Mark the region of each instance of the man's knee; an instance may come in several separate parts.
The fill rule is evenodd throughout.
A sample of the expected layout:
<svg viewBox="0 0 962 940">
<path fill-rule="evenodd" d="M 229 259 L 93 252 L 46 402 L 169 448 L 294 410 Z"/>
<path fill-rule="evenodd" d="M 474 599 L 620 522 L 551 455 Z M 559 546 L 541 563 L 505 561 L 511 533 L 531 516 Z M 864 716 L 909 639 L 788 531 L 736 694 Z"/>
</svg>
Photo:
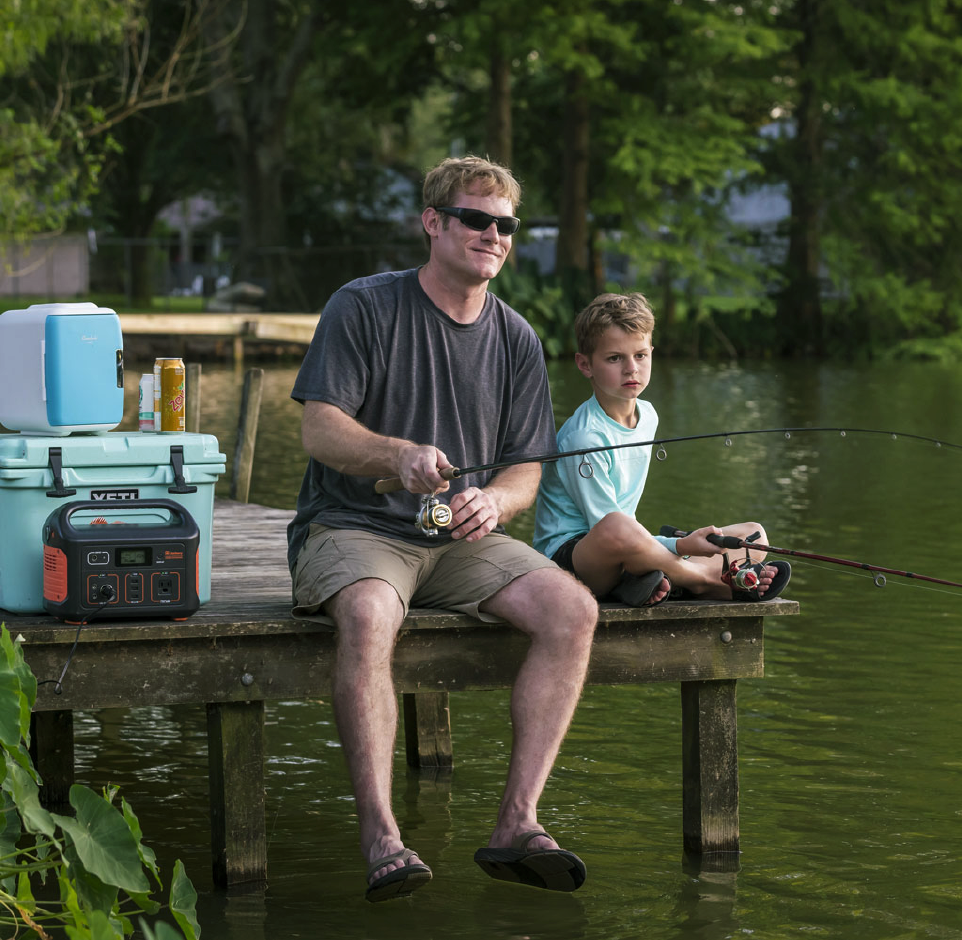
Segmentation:
<svg viewBox="0 0 962 940">
<path fill-rule="evenodd" d="M 559 571 L 556 578 L 552 579 L 544 596 L 544 622 L 556 634 L 561 633 L 573 644 L 590 644 L 598 619 L 598 606 L 597 601 L 589 589 L 574 577 L 565 572 Z"/>
<path fill-rule="evenodd" d="M 396 590 L 387 582 L 376 579 L 363 579 L 347 586 L 336 593 L 325 603 L 325 611 L 335 622 L 340 643 L 346 640 L 352 643 L 393 643 L 404 617 L 404 609 Z"/>
</svg>

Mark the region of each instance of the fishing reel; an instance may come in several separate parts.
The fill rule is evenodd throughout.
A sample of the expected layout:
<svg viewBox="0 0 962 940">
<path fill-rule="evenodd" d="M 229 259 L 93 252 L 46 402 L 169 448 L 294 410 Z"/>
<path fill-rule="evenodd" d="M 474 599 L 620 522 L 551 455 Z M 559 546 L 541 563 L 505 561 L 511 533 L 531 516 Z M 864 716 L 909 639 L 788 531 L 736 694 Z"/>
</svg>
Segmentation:
<svg viewBox="0 0 962 940">
<path fill-rule="evenodd" d="M 415 524 L 418 530 L 423 534 L 430 537 L 436 537 L 439 533 L 438 529 L 446 527 L 452 522 L 452 513 L 449 507 L 441 503 L 433 494 L 426 494 L 421 497 L 421 506 L 415 518 Z"/>
<path fill-rule="evenodd" d="M 749 591 L 756 591 L 760 582 L 760 577 L 753 563 L 748 547 L 746 545 L 744 561 L 730 561 L 728 553 L 724 552 L 722 556 L 722 580 L 734 590 Z M 756 541 L 760 538 L 760 532 L 756 532 L 744 539 L 747 544 Z"/>
</svg>

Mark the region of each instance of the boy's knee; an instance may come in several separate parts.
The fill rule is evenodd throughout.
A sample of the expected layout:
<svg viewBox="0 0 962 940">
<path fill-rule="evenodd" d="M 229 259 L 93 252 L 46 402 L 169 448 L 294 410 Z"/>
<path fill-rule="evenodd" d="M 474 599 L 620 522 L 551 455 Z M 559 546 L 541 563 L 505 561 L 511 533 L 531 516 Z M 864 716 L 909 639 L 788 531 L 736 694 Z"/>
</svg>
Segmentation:
<svg viewBox="0 0 962 940">
<path fill-rule="evenodd" d="M 604 540 L 604 545 L 608 550 L 618 552 L 629 552 L 637 550 L 639 545 L 653 538 L 644 527 L 633 518 L 623 513 L 615 512 L 607 515 L 600 520 L 595 527 L 598 536 Z"/>
</svg>

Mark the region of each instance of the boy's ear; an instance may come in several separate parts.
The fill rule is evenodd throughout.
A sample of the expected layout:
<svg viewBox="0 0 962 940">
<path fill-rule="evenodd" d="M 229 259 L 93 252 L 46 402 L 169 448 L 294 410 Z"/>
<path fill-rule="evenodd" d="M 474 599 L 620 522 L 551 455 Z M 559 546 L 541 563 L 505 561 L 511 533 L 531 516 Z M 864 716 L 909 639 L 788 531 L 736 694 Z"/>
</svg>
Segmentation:
<svg viewBox="0 0 962 940">
<path fill-rule="evenodd" d="M 575 354 L 575 362 L 578 368 L 585 377 L 590 379 L 592 376 L 592 372 L 589 357 L 579 352 Z"/>
</svg>

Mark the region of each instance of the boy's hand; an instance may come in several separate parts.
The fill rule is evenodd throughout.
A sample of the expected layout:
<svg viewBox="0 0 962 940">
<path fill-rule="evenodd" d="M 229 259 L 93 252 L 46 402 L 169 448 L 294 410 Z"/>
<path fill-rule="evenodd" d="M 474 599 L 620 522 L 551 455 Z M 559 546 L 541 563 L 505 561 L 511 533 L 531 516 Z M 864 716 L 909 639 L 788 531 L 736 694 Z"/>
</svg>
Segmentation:
<svg viewBox="0 0 962 940">
<path fill-rule="evenodd" d="M 725 549 L 707 541 L 707 535 L 723 535 L 722 530 L 715 526 L 706 526 L 693 531 L 678 540 L 676 544 L 677 555 L 710 556 L 723 553 Z"/>
</svg>

